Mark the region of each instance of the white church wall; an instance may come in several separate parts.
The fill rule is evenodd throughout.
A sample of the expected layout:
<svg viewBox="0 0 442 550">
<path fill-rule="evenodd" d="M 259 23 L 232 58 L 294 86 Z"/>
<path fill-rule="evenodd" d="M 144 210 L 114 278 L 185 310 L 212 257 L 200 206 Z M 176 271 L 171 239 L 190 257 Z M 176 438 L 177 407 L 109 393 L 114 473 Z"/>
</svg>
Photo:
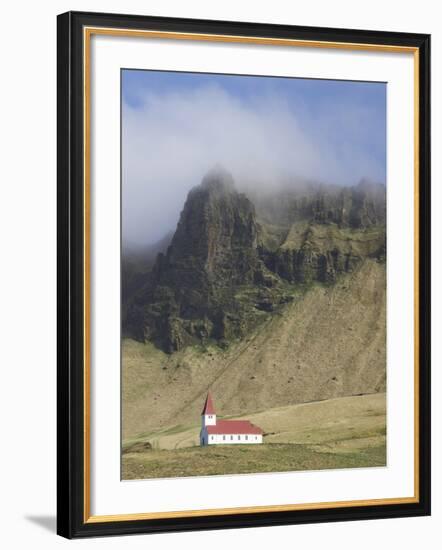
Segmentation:
<svg viewBox="0 0 442 550">
<path fill-rule="evenodd" d="M 239 434 L 241 435 L 233 434 L 209 434 L 208 437 L 208 445 L 221 444 L 262 444 L 262 434 Z"/>
</svg>

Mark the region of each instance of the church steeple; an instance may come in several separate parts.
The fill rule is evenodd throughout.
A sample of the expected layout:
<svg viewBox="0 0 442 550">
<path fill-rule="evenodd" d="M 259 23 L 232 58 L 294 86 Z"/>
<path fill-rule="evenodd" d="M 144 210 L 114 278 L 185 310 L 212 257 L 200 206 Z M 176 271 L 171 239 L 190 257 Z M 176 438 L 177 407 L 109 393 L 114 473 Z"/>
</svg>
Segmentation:
<svg viewBox="0 0 442 550">
<path fill-rule="evenodd" d="M 204 406 L 201 414 L 202 418 L 202 426 L 216 425 L 216 415 L 212 399 L 210 392 L 208 392 Z"/>
</svg>

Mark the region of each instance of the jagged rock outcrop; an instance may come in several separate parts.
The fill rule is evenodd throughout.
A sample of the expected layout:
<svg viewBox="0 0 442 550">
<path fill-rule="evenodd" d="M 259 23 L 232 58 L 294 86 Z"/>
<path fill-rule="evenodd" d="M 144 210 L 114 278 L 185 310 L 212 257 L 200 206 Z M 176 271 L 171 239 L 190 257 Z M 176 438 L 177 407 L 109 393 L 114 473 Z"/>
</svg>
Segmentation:
<svg viewBox="0 0 442 550">
<path fill-rule="evenodd" d="M 380 261 L 385 261 L 385 226 L 375 226 L 364 230 L 345 228 L 341 228 L 335 224 L 318 224 L 314 222 L 294 224 L 282 245 L 275 250 L 267 250 L 263 245 L 260 249 L 260 254 L 267 268 L 285 280 L 296 283 L 308 283 L 315 281 L 326 283 L 331 283 L 335 282 L 339 274 L 352 272 L 367 257 L 374 258 Z"/>
<path fill-rule="evenodd" d="M 385 260 L 386 243 L 385 238 L 386 205 L 385 196 L 385 186 L 362 180 L 357 186 L 346 188 L 328 185 L 314 185 L 288 190 L 284 190 L 267 197 L 256 197 L 257 211 L 262 220 L 261 225 L 260 255 L 267 268 L 285 280 L 295 283 L 308 283 L 315 281 L 326 283 L 334 283 L 339 274 L 352 272 L 367 256 L 381 261 Z"/>
<path fill-rule="evenodd" d="M 209 291 L 216 287 L 253 282 L 253 277 L 258 261 L 256 249 L 257 245 L 257 230 L 254 206 L 246 196 L 237 192 L 230 174 L 219 168 L 206 175 L 201 184 L 190 191 L 179 221 L 176 231 L 166 256 L 160 256 L 156 266 L 155 276 L 165 284 L 175 285 L 178 277 L 182 292 L 196 286 L 201 292 L 197 300 L 207 301 Z"/>
<path fill-rule="evenodd" d="M 333 223 L 340 226 L 361 229 L 377 225 L 385 225 L 386 219 L 386 189 L 384 185 L 362 180 L 359 184 L 349 187 L 313 183 L 295 186 L 291 188 L 265 193 L 255 194 L 251 189 L 250 196 L 256 207 L 258 218 L 267 223 L 289 226 L 295 222 L 304 221 L 312 221 L 316 223 Z"/>
<path fill-rule="evenodd" d="M 246 196 L 235 189 L 232 176 L 221 168 L 216 168 L 206 175 L 201 184 L 190 191 L 185 204 L 174 236 L 166 254 L 159 254 L 148 284 L 136 297 L 128 310 L 125 321 L 125 329 L 141 340 L 152 340 L 164 350 L 170 352 L 192 343 L 203 342 L 211 338 L 222 342 L 242 335 L 258 322 L 263 312 L 273 310 L 276 302 L 282 303 L 287 300 L 277 288 L 269 290 L 277 280 L 269 274 L 258 253 L 258 230 L 254 206 Z"/>
<path fill-rule="evenodd" d="M 310 186 L 265 197 L 253 197 L 257 206 L 244 194 L 237 191 L 232 176 L 218 166 L 206 175 L 201 184 L 190 191 L 167 252 L 158 254 L 155 264 L 123 311 L 123 333 L 144 341 L 149 340 L 168 353 L 190 345 L 214 340 L 222 345 L 243 336 L 272 313 L 297 298 L 297 286 L 315 282 L 333 284 L 341 274 L 352 272 L 367 258 L 385 261 L 385 187 L 365 182 L 351 188 L 332 186 Z"/>
</svg>

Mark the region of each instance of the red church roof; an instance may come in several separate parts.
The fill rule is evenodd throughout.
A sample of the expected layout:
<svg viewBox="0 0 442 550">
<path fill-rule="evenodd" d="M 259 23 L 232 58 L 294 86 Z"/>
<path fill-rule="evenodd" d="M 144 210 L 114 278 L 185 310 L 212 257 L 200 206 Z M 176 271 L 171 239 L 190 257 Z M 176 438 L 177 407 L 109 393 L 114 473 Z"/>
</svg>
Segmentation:
<svg viewBox="0 0 442 550">
<path fill-rule="evenodd" d="M 263 430 L 249 421 L 247 420 L 217 420 L 216 425 L 212 426 L 207 426 L 207 430 L 208 434 L 222 434 L 231 435 L 254 434 L 263 434 Z"/>
<path fill-rule="evenodd" d="M 213 405 L 212 398 L 210 392 L 208 392 L 204 406 L 201 415 L 211 415 L 215 414 L 215 410 Z"/>
</svg>

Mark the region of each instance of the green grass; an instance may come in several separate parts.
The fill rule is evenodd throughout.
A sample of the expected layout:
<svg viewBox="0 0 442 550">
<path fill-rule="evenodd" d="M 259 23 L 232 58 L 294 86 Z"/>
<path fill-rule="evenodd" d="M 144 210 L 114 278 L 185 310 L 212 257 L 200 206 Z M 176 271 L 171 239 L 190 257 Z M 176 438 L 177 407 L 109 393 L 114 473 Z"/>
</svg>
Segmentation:
<svg viewBox="0 0 442 550">
<path fill-rule="evenodd" d="M 348 453 L 385 444 L 386 436 L 385 394 L 370 395 L 347 397 L 269 409 L 242 416 L 264 429 L 266 444 L 297 444 L 308 445 L 320 452 Z M 147 442 L 156 450 L 170 450 L 198 446 L 199 442 L 200 423 L 183 423 L 165 426 L 155 430 L 141 432 L 123 441 L 123 451 L 130 454 L 132 446 Z M 224 415 L 225 419 L 231 415 Z"/>
<path fill-rule="evenodd" d="M 140 453 L 129 453 L 123 455 L 123 479 L 141 479 L 254 473 L 263 472 L 279 472 L 386 466 L 386 445 L 371 447 L 355 452 L 342 453 L 338 454 L 315 450 L 307 445 L 291 444 L 274 444 L 268 443 L 261 445 L 245 445 L 202 447 L 194 447 L 171 450 L 153 450 Z"/>
</svg>

